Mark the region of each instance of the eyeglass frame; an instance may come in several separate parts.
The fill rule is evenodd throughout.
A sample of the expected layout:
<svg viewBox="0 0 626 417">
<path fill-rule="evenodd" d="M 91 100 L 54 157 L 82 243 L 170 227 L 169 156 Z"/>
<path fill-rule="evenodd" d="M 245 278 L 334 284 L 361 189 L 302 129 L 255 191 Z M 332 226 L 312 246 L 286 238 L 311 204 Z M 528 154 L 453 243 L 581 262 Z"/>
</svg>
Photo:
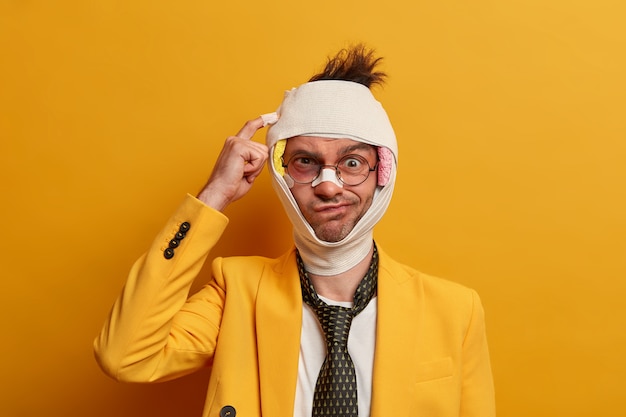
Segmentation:
<svg viewBox="0 0 626 417">
<path fill-rule="evenodd" d="M 369 161 L 364 156 L 357 154 L 348 154 L 341 157 L 336 164 L 322 164 L 318 163 L 318 172 L 310 181 L 302 182 L 295 179 L 289 172 L 289 164 L 295 157 L 307 157 L 318 162 L 316 157 L 309 155 L 297 153 L 290 157 L 286 164 L 283 156 L 281 156 L 281 165 L 286 171 L 294 182 L 298 184 L 312 184 L 320 175 L 325 167 L 329 167 L 334 169 L 337 180 L 341 182 L 341 184 L 349 186 L 357 186 L 362 184 L 369 178 L 370 172 L 377 171 L 378 167 L 380 161 L 378 159 L 373 167 L 370 167 Z M 367 174 L 362 181 L 355 184 L 349 184 L 344 181 L 341 176 L 341 171 L 339 168 L 340 163 L 346 159 L 355 157 L 364 160 L 368 167 Z"/>
</svg>

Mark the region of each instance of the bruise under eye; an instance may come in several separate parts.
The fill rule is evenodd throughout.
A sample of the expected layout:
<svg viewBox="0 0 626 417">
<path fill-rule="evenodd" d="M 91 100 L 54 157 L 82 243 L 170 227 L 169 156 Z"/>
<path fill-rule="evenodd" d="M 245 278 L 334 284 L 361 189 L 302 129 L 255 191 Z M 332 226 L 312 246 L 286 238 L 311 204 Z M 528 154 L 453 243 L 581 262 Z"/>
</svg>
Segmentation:
<svg viewBox="0 0 626 417">
<path fill-rule="evenodd" d="M 293 162 L 300 165 L 319 165 L 318 161 L 316 159 L 309 156 L 294 156 L 292 159 Z"/>
</svg>

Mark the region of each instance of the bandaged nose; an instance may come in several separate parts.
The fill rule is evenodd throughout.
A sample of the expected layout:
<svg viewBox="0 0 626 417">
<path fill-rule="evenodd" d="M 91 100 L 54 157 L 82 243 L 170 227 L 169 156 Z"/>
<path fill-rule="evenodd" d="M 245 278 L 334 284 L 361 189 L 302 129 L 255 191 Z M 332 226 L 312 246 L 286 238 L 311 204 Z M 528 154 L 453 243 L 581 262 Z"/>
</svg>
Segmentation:
<svg viewBox="0 0 626 417">
<path fill-rule="evenodd" d="M 339 180 L 336 174 L 336 170 L 333 168 L 323 168 L 318 176 L 311 184 L 312 187 L 315 187 L 323 182 L 331 182 L 337 186 L 343 189 L 343 184 Z"/>
</svg>

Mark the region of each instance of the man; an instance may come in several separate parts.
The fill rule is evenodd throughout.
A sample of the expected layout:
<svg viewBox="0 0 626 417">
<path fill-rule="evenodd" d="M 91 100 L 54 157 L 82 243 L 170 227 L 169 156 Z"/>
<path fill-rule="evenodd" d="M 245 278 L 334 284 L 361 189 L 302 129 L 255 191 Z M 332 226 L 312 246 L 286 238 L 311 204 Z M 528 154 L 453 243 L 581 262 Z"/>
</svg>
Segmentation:
<svg viewBox="0 0 626 417">
<path fill-rule="evenodd" d="M 386 417 L 392 415 L 486 417 L 495 416 L 492 381 L 481 303 L 474 291 L 444 280 L 428 276 L 396 262 L 374 243 L 372 230 L 389 205 L 395 180 L 398 150 L 393 129 L 382 106 L 374 98 L 369 87 L 382 81 L 385 74 L 374 71 L 380 59 L 363 47 L 355 47 L 330 59 L 324 71 L 299 87 L 287 92 L 276 114 L 269 114 L 247 122 L 238 134 L 227 139 L 207 184 L 196 198 L 188 196 L 147 251 L 133 266 L 125 287 L 95 343 L 96 356 L 105 373 L 120 381 L 151 382 L 175 378 L 211 366 L 204 416 L 358 416 Z M 220 211 L 249 191 L 267 161 L 276 191 L 293 225 L 295 247 L 277 259 L 254 257 L 216 258 L 208 284 L 188 299 L 188 290 L 229 220 Z M 269 123 L 267 146 L 250 140 L 256 131 Z"/>
</svg>

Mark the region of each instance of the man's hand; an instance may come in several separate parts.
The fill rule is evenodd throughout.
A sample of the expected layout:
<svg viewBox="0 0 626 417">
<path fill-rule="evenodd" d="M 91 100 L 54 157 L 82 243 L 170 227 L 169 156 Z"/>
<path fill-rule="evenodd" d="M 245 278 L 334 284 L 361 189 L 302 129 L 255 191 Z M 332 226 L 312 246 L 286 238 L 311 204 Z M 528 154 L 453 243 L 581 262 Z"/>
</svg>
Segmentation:
<svg viewBox="0 0 626 417">
<path fill-rule="evenodd" d="M 251 188 L 254 181 L 261 172 L 268 158 L 269 150 L 266 145 L 251 140 L 256 131 L 264 125 L 263 119 L 260 117 L 255 119 L 248 121 L 236 135 L 228 137 L 217 160 L 212 173 L 207 183 L 198 195 L 199 199 L 209 206 L 221 211 L 229 204 L 244 196 Z"/>
</svg>

